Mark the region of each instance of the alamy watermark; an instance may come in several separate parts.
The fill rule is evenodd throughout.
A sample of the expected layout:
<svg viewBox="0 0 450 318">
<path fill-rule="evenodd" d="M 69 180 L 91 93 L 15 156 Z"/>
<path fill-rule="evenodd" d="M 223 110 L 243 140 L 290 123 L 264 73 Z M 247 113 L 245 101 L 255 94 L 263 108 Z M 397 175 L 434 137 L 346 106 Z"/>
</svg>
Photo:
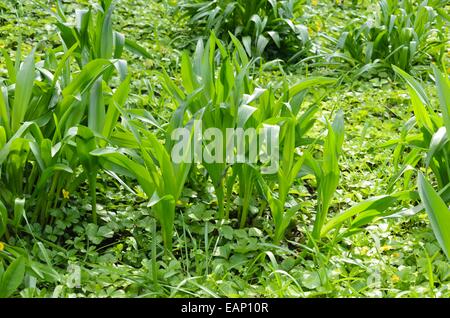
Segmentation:
<svg viewBox="0 0 450 318">
<path fill-rule="evenodd" d="M 174 143 L 171 154 L 173 163 L 204 163 L 209 164 L 220 163 L 233 164 L 238 163 L 261 164 L 261 172 L 265 174 L 272 174 L 277 172 L 279 167 L 279 141 L 280 127 L 276 125 L 265 125 L 258 129 L 252 128 L 227 128 L 223 130 L 213 127 L 203 129 L 203 124 L 201 120 L 194 120 L 192 129 L 184 128 L 180 128 L 174 129 L 171 135 L 171 138 Z"/>
</svg>

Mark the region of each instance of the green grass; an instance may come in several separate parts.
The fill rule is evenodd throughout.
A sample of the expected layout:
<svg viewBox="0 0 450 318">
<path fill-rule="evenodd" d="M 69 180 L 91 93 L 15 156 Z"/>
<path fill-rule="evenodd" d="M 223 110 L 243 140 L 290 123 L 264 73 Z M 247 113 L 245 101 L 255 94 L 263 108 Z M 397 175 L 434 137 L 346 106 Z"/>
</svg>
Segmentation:
<svg viewBox="0 0 450 318">
<path fill-rule="evenodd" d="M 447 5 L 442 1 L 429 2 L 433 12 L 426 20 L 424 10 L 412 11 L 408 0 L 390 6 L 388 12 L 376 12 L 377 2 L 346 3 L 304 1 L 291 13 L 285 12 L 294 23 L 308 27 L 308 49 L 293 44 L 282 22 L 273 17 L 270 0 L 264 10 L 246 7 L 232 14 L 244 16 L 256 12 L 270 21 L 265 29 L 255 23 L 235 33 L 239 17 L 218 24 L 215 35 L 202 23 L 193 28 L 188 18 L 193 9 L 179 9 L 173 1 L 102 1 L 94 8 L 83 2 L 48 6 L 42 2 L 0 1 L 0 26 L 2 54 L 0 58 L 0 287 L 2 297 L 403 297 L 449 297 L 450 277 L 447 206 L 450 200 L 446 130 L 448 126 L 448 41 Z M 270 127 L 281 132 L 279 171 L 266 175 L 263 163 L 212 164 L 205 161 L 178 165 L 170 159 L 173 144 L 170 137 L 175 128 L 192 128 L 194 119 L 200 119 L 204 128 Z M 369 20 L 374 11 L 379 20 L 373 30 L 345 30 L 350 19 Z M 396 15 L 395 25 L 376 47 L 370 40 L 388 29 L 387 16 Z M 283 55 L 272 30 L 288 40 L 281 48 L 295 48 L 290 60 Z M 341 47 L 342 53 L 334 54 L 336 40 L 346 31 L 354 39 Z M 400 37 L 412 22 L 412 38 Z M 262 36 L 272 43 L 258 48 Z M 210 13 L 204 3 L 197 9 Z M 282 7 L 291 1 L 276 1 Z M 201 149 L 211 150 L 206 142 Z M 404 6 L 406 14 L 396 6 Z"/>
</svg>

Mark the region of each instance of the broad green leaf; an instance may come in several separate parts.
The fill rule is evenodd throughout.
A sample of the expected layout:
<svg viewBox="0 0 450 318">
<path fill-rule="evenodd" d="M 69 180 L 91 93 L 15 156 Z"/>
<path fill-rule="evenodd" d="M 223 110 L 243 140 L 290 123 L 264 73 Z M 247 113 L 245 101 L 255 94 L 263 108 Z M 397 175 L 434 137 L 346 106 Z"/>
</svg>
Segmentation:
<svg viewBox="0 0 450 318">
<path fill-rule="evenodd" d="M 445 127 L 442 127 L 434 134 L 430 143 L 429 150 L 426 157 L 426 161 L 425 162 L 427 167 L 429 166 L 435 154 L 441 150 L 444 145 L 448 142 L 447 131 Z"/>
<path fill-rule="evenodd" d="M 419 123 L 427 128 L 432 131 L 433 126 L 425 105 L 430 105 L 427 95 L 423 87 L 410 75 L 401 69 L 395 66 L 392 66 L 395 72 L 399 75 L 404 79 L 408 86 L 408 90 L 410 94 L 413 108 L 416 118 Z"/>
<path fill-rule="evenodd" d="M 13 224 L 16 228 L 20 225 L 21 221 L 25 214 L 25 199 L 23 199 L 17 198 L 16 200 L 15 198 L 14 209 L 14 215 Z"/>
<path fill-rule="evenodd" d="M 14 132 L 18 130 L 24 119 L 29 106 L 30 99 L 32 95 L 33 85 L 35 74 L 34 49 L 32 51 L 25 60 L 18 73 L 17 78 L 15 91 L 14 104 L 11 108 L 11 117 L 12 119 L 11 128 Z"/>
<path fill-rule="evenodd" d="M 106 114 L 103 129 L 103 134 L 106 138 L 110 138 L 111 135 L 116 125 L 120 115 L 120 111 L 124 106 L 129 93 L 131 76 L 129 75 L 120 85 L 116 90 L 113 95 Z"/>
<path fill-rule="evenodd" d="M 0 284 L 0 298 L 7 298 L 14 294 L 23 281 L 25 273 L 25 260 L 23 257 L 19 257 L 8 266 L 2 277 Z"/>
<path fill-rule="evenodd" d="M 63 96 L 63 100 L 60 107 L 63 110 L 67 109 L 67 108 L 72 102 L 75 97 L 79 94 L 84 94 L 97 80 L 100 76 L 108 70 L 114 66 L 109 60 L 102 59 L 98 59 L 90 62 L 84 66 L 82 70 L 62 92 Z"/>
<path fill-rule="evenodd" d="M 336 83 L 337 80 L 333 78 L 323 77 L 312 77 L 301 81 L 298 83 L 294 85 L 289 89 L 288 93 L 285 93 L 285 98 L 288 97 L 292 98 L 298 94 L 302 91 L 318 85 L 327 85 Z"/>
<path fill-rule="evenodd" d="M 439 195 L 435 191 L 428 181 L 425 178 L 422 173 L 419 173 L 418 186 L 419 194 L 424 206 L 430 220 L 431 226 L 438 242 L 449 260 L 450 262 L 450 211 L 448 207 Z"/>
<path fill-rule="evenodd" d="M 443 117 L 445 126 L 448 133 L 450 130 L 450 82 L 447 76 L 443 74 L 437 69 L 435 65 L 433 65 L 434 75 L 435 75 L 436 83 L 440 104 L 440 108 L 442 112 Z"/>
<path fill-rule="evenodd" d="M 152 196 L 155 190 L 155 186 L 149 173 L 147 169 L 142 165 L 136 162 L 125 155 L 121 153 L 115 148 L 107 148 L 103 149 L 97 149 L 89 153 L 93 156 L 99 157 L 101 158 L 100 162 L 103 167 L 108 170 L 111 170 L 120 175 L 124 175 L 136 178 L 142 187 L 146 194 L 150 197 Z"/>
<path fill-rule="evenodd" d="M 141 56 L 147 58 L 152 58 L 152 57 L 148 51 L 144 48 L 135 42 L 127 38 L 125 40 L 125 48 L 131 52 L 139 56 Z"/>
<path fill-rule="evenodd" d="M 106 112 L 105 111 L 104 99 L 103 98 L 102 79 L 100 76 L 94 83 L 91 88 L 89 99 L 88 118 L 88 126 L 93 132 L 102 133 L 104 128 Z"/>
<path fill-rule="evenodd" d="M 241 43 L 234 35 L 230 33 L 230 36 L 235 47 L 238 53 L 240 59 L 242 63 L 242 65 L 246 65 L 249 64 L 249 60 L 246 51 Z"/>
<path fill-rule="evenodd" d="M 184 52 L 182 55 L 181 71 L 181 75 L 183 80 L 183 85 L 186 90 L 187 93 L 190 94 L 196 89 L 198 84 L 197 83 L 190 59 L 188 53 Z"/>
<path fill-rule="evenodd" d="M 4 234 L 5 234 L 7 230 L 8 220 L 8 212 L 2 201 L 0 199 L 0 240 Z"/>
<path fill-rule="evenodd" d="M 5 60 L 6 67 L 8 71 L 9 79 L 12 83 L 15 83 L 16 81 L 16 71 L 13 63 L 8 52 L 3 48 L 2 49 L 2 53 Z"/>
<path fill-rule="evenodd" d="M 340 213 L 329 219 L 327 223 L 322 227 L 321 232 L 321 237 L 323 237 L 330 231 L 337 228 L 345 222 L 362 213 L 368 211 L 377 211 L 381 214 L 389 209 L 396 202 L 403 199 L 411 199 L 411 193 L 407 191 L 408 192 L 401 192 L 396 194 L 373 197 L 355 205 L 350 208 L 344 212 Z"/>
<path fill-rule="evenodd" d="M 114 41 L 112 25 L 112 14 L 114 7 L 112 4 L 108 9 L 103 19 L 103 23 L 101 31 L 101 34 L 99 34 L 100 48 L 100 57 L 103 58 L 108 59 L 112 58 L 113 54 L 113 41 Z"/>
</svg>

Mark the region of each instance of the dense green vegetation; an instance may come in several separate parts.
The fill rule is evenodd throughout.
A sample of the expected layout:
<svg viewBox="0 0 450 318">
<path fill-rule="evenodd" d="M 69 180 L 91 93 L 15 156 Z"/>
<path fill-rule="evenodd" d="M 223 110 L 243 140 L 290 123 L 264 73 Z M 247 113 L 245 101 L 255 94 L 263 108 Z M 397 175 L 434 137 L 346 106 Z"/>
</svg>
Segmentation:
<svg viewBox="0 0 450 318">
<path fill-rule="evenodd" d="M 450 148 L 447 132 L 450 128 L 450 32 L 450 2 L 442 0 L 362 1 L 266 0 L 215 0 L 149 1 L 139 0 L 45 1 L 0 0 L 0 291 L 0 297 L 450 297 Z M 257 139 L 263 147 L 255 153 L 227 133 L 243 130 L 249 144 Z M 180 144 L 173 137 L 181 132 L 187 132 L 183 144 L 189 151 L 176 160 Z M 205 136 L 212 132 L 227 139 L 222 145 Z"/>
</svg>

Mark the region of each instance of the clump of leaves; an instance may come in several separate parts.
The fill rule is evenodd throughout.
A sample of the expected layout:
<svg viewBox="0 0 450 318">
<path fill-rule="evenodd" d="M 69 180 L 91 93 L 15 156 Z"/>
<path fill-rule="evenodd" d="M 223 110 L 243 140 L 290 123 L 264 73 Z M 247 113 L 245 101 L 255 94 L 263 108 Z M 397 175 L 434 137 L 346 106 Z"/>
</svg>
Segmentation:
<svg viewBox="0 0 450 318">
<path fill-rule="evenodd" d="M 247 53 L 251 56 L 263 56 L 290 59 L 303 55 L 309 48 L 309 37 L 307 27 L 301 24 L 296 23 L 296 19 L 301 13 L 301 1 L 297 0 L 216 0 L 212 1 L 198 0 L 186 0 L 179 4 L 189 18 L 190 24 L 202 34 L 207 37 L 212 29 L 223 41 L 229 39 L 230 33 L 241 39 Z"/>
<path fill-rule="evenodd" d="M 439 190 L 438 194 L 424 175 L 419 172 L 418 190 L 422 203 L 413 210 L 417 212 L 425 209 L 429 216 L 434 233 L 446 256 L 450 258 L 450 233 L 449 228 L 450 220 L 447 205 L 450 200 L 450 161 L 450 145 L 448 141 L 448 132 L 450 128 L 450 81 L 447 74 L 441 72 L 433 65 L 434 74 L 439 100 L 439 106 L 438 111 L 434 110 L 423 86 L 410 75 L 398 68 L 394 67 L 395 72 L 401 76 L 407 84 L 412 103 L 412 107 L 415 115 L 414 120 L 409 122 L 417 125 L 421 133 L 417 135 L 410 134 L 412 125 L 406 125 L 404 141 L 397 146 L 395 161 L 400 161 L 402 165 L 399 171 L 393 180 L 396 180 L 402 176 L 408 183 L 410 179 L 410 174 L 406 172 L 412 167 L 424 167 L 432 171 Z M 406 146 L 413 148 L 403 161 L 399 160 L 399 151 L 404 150 Z"/>
<path fill-rule="evenodd" d="M 441 59 L 445 51 L 445 47 L 447 40 L 444 26 L 445 16 L 441 9 L 442 4 L 426 0 L 419 4 L 412 0 L 397 1 L 393 0 L 380 0 L 379 9 L 375 17 L 369 19 L 359 27 L 352 23 L 342 33 L 339 38 L 333 40 L 337 49 L 344 53 L 334 53 L 330 56 L 342 59 L 357 67 L 363 67 L 360 72 L 375 68 L 390 68 L 390 65 L 394 65 L 406 71 L 410 70 L 414 65 L 426 65 L 432 59 Z"/>
</svg>

